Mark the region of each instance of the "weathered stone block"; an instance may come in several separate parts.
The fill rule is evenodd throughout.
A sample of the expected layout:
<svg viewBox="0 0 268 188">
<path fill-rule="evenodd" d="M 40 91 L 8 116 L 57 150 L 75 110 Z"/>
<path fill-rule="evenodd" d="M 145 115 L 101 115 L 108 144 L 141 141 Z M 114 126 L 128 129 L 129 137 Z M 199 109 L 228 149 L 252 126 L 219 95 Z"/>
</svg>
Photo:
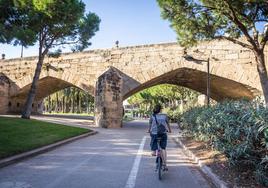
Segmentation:
<svg viewBox="0 0 268 188">
<path fill-rule="evenodd" d="M 232 53 L 234 54 L 227 54 L 225 55 L 225 59 L 230 60 L 234 59 L 238 59 L 238 54 L 236 53 Z"/>
<path fill-rule="evenodd" d="M 123 113 L 122 96 L 123 81 L 122 77 L 118 71 L 114 68 L 109 68 L 106 72 L 99 77 L 97 83 L 96 82 L 95 103 L 95 119 L 96 123 L 99 127 L 108 128 L 117 128 L 122 127 L 122 117 Z"/>
<path fill-rule="evenodd" d="M 239 56 L 240 59 L 249 59 L 250 57 L 250 53 L 240 53 Z"/>
</svg>

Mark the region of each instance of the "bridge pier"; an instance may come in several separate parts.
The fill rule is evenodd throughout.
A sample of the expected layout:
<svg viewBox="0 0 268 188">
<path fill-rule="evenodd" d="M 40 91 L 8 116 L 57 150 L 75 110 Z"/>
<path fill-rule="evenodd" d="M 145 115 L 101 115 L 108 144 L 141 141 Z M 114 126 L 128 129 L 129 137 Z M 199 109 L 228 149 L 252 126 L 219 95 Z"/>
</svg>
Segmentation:
<svg viewBox="0 0 268 188">
<path fill-rule="evenodd" d="M 9 110 L 9 96 L 10 84 L 9 79 L 5 76 L 6 75 L 0 74 L 0 114 L 7 114 Z"/>
<path fill-rule="evenodd" d="M 122 89 L 123 87 L 123 80 L 119 72 L 115 69 L 111 67 L 108 70 L 99 77 L 96 84 L 95 99 L 95 122 L 97 126 L 104 128 L 118 128 L 122 127 L 123 105 Z"/>
<path fill-rule="evenodd" d="M 12 95 L 12 93 L 16 93 L 17 89 L 15 85 L 10 81 L 8 77 L 3 74 L 0 73 L 0 114 L 21 114 L 23 108 L 25 103 L 25 99 L 19 99 L 15 97 L 11 97 Z M 34 103 L 32 109 L 32 114 L 42 114 L 43 106 L 42 100 L 40 101 L 34 101 Z"/>
</svg>

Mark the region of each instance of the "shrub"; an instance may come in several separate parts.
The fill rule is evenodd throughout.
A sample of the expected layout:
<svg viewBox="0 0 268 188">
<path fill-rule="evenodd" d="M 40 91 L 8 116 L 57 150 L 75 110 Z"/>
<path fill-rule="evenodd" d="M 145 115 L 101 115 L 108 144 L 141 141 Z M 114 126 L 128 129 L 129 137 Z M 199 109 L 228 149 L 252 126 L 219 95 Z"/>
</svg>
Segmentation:
<svg viewBox="0 0 268 188">
<path fill-rule="evenodd" d="M 170 122 L 177 122 L 180 118 L 182 114 L 180 110 L 179 109 L 173 110 L 169 109 L 167 112 L 167 114 L 169 118 Z"/>
<path fill-rule="evenodd" d="M 264 185 L 268 185 L 268 109 L 263 106 L 262 104 L 257 101 L 250 102 L 245 100 L 239 101 L 227 101 L 217 104 L 211 108 L 201 107 L 195 108 L 188 111 L 182 115 L 182 121 L 181 126 L 197 140 L 205 141 L 212 147 L 224 153 L 228 159 L 229 163 L 234 166 L 245 165 L 254 168 L 254 172 L 258 181 Z"/>
</svg>

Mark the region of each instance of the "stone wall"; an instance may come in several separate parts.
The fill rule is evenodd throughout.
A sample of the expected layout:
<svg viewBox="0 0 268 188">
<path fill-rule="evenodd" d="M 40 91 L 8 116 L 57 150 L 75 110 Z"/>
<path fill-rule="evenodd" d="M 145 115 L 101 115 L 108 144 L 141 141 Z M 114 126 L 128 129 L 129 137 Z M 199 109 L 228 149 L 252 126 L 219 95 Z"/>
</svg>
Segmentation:
<svg viewBox="0 0 268 188">
<path fill-rule="evenodd" d="M 101 78 L 108 69 L 113 67 L 120 76 L 120 98 L 124 99 L 141 90 L 159 84 L 168 83 L 187 87 L 195 90 L 203 94 L 206 94 L 206 62 L 199 63 L 188 61 L 184 58 L 185 53 L 185 49 L 175 43 L 168 43 L 166 44 L 160 44 L 146 45 L 98 50 L 94 50 L 76 53 L 69 53 L 63 54 L 58 58 L 46 57 L 41 74 L 35 103 L 39 103 L 42 98 L 60 89 L 70 86 L 75 86 L 84 90 L 94 95 L 94 91 L 101 89 L 96 87 L 96 83 L 100 82 Z M 238 99 L 242 97 L 253 98 L 261 93 L 261 87 L 254 56 L 252 52 L 228 41 L 220 40 L 201 43 L 195 47 L 187 50 L 187 54 L 199 59 L 205 59 L 210 58 L 211 86 L 211 97 L 218 101 L 228 98 Z M 9 97 L 13 100 L 25 100 L 25 97 L 29 90 L 34 73 L 37 61 L 37 57 L 30 57 L 26 58 L 0 60 L 0 73 L 5 74 L 12 83 L 9 92 Z M 121 110 L 119 99 L 115 104 L 117 109 Z M 265 58 L 268 65 L 267 47 L 265 50 Z M 104 103 L 104 108 L 101 112 L 106 112 L 106 107 L 110 104 Z M 105 77 L 107 83 L 101 85 L 109 87 L 108 81 Z M 100 94 L 104 97 L 109 97 L 104 94 Z M 105 92 L 113 92 L 106 89 Z"/>
<path fill-rule="evenodd" d="M 4 75 L 0 73 L 0 114 L 4 114 L 8 113 L 9 109 L 9 93 L 10 83 L 8 78 Z"/>
<path fill-rule="evenodd" d="M 203 72 L 207 71 L 205 63 L 198 64 L 193 62 L 188 61 L 183 58 L 184 53 L 184 49 L 175 43 L 169 43 L 167 44 L 160 44 L 108 49 L 109 50 L 96 50 L 77 53 L 70 53 L 64 54 L 58 58 L 46 58 L 42 73 L 40 79 L 49 77 L 61 80 L 67 83 L 88 91 L 93 95 L 95 88 L 95 84 L 99 76 L 105 72 L 108 67 L 114 67 L 124 73 L 123 95 L 128 96 L 139 90 L 149 86 L 153 84 L 158 84 L 159 81 L 152 83 L 151 81 L 171 72 L 181 69 L 181 74 L 184 74 L 184 70 L 189 69 Z M 227 41 L 217 41 L 205 42 L 187 51 L 187 53 L 197 58 L 206 59 L 211 56 L 211 74 L 221 78 L 234 81 L 241 84 L 251 90 L 252 88 L 261 91 L 261 87 L 256 69 L 256 65 L 253 53 L 239 46 Z M 2 61 L 1 59 L 0 71 L 9 77 L 9 79 L 15 82 L 19 88 L 25 87 L 31 83 L 37 60 L 36 56 L 28 58 L 13 59 Z M 194 89 L 202 93 L 204 88 L 195 86 Z M 19 92 L 15 92 L 10 94 L 15 96 Z M 224 98 L 221 93 L 217 98 Z M 185 84 L 186 88 L 193 83 Z M 218 84 L 217 88 L 224 87 Z M 185 82 L 183 77 L 179 78 Z M 51 82 L 51 85 L 57 86 Z M 268 62 L 267 54 L 266 61 Z M 225 96 L 230 98 L 230 95 Z"/>
<path fill-rule="evenodd" d="M 9 98 L 9 107 L 7 113 L 14 114 L 21 114 L 23 109 L 24 109 L 24 107 L 26 100 L 23 99 Z M 34 103 L 32 105 L 32 114 L 42 114 L 43 112 L 43 102 L 42 100 L 40 101 L 34 101 Z"/>
</svg>

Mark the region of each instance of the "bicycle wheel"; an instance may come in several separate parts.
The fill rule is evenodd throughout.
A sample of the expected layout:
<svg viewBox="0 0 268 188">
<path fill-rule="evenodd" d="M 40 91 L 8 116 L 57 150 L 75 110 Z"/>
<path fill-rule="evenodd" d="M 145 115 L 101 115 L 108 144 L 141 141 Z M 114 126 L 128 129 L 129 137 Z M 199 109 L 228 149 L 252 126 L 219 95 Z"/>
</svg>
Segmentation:
<svg viewBox="0 0 268 188">
<path fill-rule="evenodd" d="M 161 180 L 162 178 L 162 161 L 161 157 L 159 157 L 157 163 L 158 179 Z"/>
</svg>

